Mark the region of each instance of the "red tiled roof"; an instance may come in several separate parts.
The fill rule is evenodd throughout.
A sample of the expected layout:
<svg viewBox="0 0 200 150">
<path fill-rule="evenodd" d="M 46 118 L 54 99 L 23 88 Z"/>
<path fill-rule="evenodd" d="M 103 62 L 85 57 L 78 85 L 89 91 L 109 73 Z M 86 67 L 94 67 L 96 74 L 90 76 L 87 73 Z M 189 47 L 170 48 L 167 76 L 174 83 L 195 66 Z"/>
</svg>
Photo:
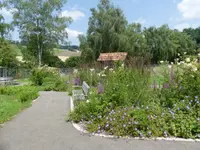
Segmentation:
<svg viewBox="0 0 200 150">
<path fill-rule="evenodd" d="M 114 61 L 121 60 L 122 61 L 126 59 L 127 53 L 128 52 L 117 52 L 113 53 L 100 53 L 100 55 L 98 59 L 96 60 L 99 61 Z"/>
</svg>

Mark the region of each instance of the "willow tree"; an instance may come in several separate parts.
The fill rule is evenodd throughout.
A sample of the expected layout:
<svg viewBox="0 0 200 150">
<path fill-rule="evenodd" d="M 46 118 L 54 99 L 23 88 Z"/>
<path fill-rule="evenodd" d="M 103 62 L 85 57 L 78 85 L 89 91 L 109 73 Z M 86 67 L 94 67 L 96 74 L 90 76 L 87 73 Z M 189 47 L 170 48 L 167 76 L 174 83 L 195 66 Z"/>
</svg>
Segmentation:
<svg viewBox="0 0 200 150">
<path fill-rule="evenodd" d="M 120 39 L 120 37 L 125 30 L 127 25 L 127 21 L 124 15 L 122 10 L 120 8 L 116 8 L 109 0 L 100 0 L 100 2 L 97 7 L 97 8 L 98 9 L 94 8 L 91 9 L 92 15 L 89 19 L 89 25 L 87 33 L 87 41 L 89 45 L 89 46 L 94 52 L 95 60 L 99 55 L 99 53 L 104 52 L 110 52 L 121 51 L 119 43 Z"/>
<path fill-rule="evenodd" d="M 194 43 L 190 37 L 184 33 L 180 32 L 179 31 L 170 29 L 167 25 L 164 25 L 158 28 L 153 27 L 145 28 L 144 33 L 145 38 L 147 42 L 147 53 L 150 53 L 152 57 L 152 62 L 156 63 L 160 60 L 163 60 L 174 61 L 174 60 L 178 55 L 178 53 L 182 53 L 186 52 L 190 53 L 190 54 L 194 52 Z"/>
<path fill-rule="evenodd" d="M 8 0 L 13 11 L 13 24 L 18 27 L 19 31 L 20 37 L 22 40 L 27 42 L 27 51 L 30 51 L 32 56 L 33 56 L 38 60 L 38 64 L 41 65 L 42 61 L 42 57 L 44 59 L 43 55 L 47 52 L 52 53 L 53 49 L 57 44 L 62 43 L 67 39 L 68 35 L 66 31 L 67 26 L 72 22 L 71 18 L 65 17 L 60 16 L 62 10 L 61 10 L 63 6 L 66 2 L 66 0 Z"/>
</svg>

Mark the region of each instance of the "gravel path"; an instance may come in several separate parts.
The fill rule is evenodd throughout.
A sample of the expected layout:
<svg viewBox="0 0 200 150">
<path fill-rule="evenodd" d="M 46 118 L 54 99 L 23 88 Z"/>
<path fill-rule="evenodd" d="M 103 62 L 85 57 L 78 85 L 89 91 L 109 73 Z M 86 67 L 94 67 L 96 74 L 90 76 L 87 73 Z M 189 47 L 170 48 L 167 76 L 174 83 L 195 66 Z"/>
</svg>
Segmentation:
<svg viewBox="0 0 200 150">
<path fill-rule="evenodd" d="M 0 130 L 0 150 L 200 150 L 200 143 L 190 142 L 181 142 L 159 141 L 154 141 L 132 140 L 128 142 L 122 139 L 111 139 L 99 137 L 90 137 L 86 135 L 82 136 L 70 123 L 65 122 L 64 118 L 66 114 L 69 109 L 69 98 L 66 93 L 56 92 L 41 92 L 40 97 L 37 101 L 33 103 L 33 106 L 20 113 L 17 117 L 5 124 Z"/>
</svg>

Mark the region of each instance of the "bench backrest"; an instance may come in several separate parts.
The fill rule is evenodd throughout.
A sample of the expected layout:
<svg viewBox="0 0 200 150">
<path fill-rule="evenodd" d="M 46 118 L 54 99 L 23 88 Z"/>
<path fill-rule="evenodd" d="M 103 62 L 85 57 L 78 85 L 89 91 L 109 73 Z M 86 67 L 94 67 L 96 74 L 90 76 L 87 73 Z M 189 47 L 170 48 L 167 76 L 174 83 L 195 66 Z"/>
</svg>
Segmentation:
<svg viewBox="0 0 200 150">
<path fill-rule="evenodd" d="M 88 84 L 84 81 L 83 80 L 82 88 L 84 92 L 84 93 L 87 97 L 89 91 L 89 87 L 90 88 Z"/>
</svg>

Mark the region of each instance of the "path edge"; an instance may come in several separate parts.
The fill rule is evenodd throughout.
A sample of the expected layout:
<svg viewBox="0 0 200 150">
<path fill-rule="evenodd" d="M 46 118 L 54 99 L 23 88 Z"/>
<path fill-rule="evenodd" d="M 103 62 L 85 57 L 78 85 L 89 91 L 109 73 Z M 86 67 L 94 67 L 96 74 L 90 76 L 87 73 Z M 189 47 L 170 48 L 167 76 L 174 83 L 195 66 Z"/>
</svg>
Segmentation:
<svg viewBox="0 0 200 150">
<path fill-rule="evenodd" d="M 160 140 L 165 141 L 170 141 L 185 142 L 200 142 L 200 139 L 191 139 L 175 138 L 166 138 L 162 137 L 154 138 L 144 138 L 136 137 L 132 138 L 133 137 L 127 139 L 143 140 L 151 140 L 158 141 L 156 140 L 162 141 Z M 72 124 L 74 128 L 82 133 L 87 133 L 85 134 L 89 133 L 88 131 L 82 128 L 79 124 L 75 123 L 72 120 Z M 106 138 L 111 138 L 116 139 L 116 137 L 111 135 L 98 134 L 94 134 L 92 135 Z M 74 109 L 74 105 L 72 97 L 70 95 L 70 110 L 73 111 Z M 121 137 L 119 138 L 123 138 L 125 137 Z"/>
</svg>

